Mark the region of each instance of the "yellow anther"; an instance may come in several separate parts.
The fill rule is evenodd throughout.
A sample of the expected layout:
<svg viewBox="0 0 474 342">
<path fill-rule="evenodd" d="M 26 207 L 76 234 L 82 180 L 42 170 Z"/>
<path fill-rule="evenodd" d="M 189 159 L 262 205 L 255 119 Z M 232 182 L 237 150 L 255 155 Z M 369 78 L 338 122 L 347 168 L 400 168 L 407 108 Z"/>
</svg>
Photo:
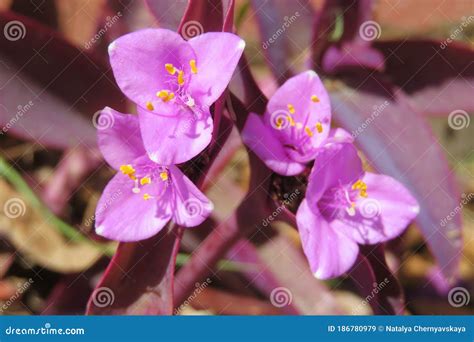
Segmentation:
<svg viewBox="0 0 474 342">
<path fill-rule="evenodd" d="M 276 123 L 278 129 L 281 129 L 284 123 L 284 120 L 281 118 L 277 118 Z"/>
<path fill-rule="evenodd" d="M 169 177 L 168 174 L 168 172 L 166 171 L 164 171 L 160 173 L 160 177 L 162 180 L 163 181 L 167 181 Z"/>
<path fill-rule="evenodd" d="M 359 195 L 362 197 L 367 197 L 367 184 L 361 180 L 358 180 L 352 185 L 352 189 L 355 190 L 359 190 Z"/>
<path fill-rule="evenodd" d="M 156 93 L 156 96 L 160 98 L 165 102 L 167 102 L 173 99 L 174 99 L 175 95 L 173 92 L 170 92 L 166 90 L 160 90 L 160 91 Z"/>
<path fill-rule="evenodd" d="M 288 104 L 287 107 L 290 113 L 293 114 L 295 113 L 295 109 L 293 105 L 292 104 Z"/>
<path fill-rule="evenodd" d="M 310 128 L 310 127 L 306 126 L 305 129 L 306 134 L 310 137 L 314 136 L 313 135 L 313 133 Z"/>
<path fill-rule="evenodd" d="M 143 193 L 143 198 L 144 200 L 148 200 L 152 198 L 152 196 L 147 193 L 145 193 L 144 195 Z"/>
<path fill-rule="evenodd" d="M 165 63 L 165 68 L 168 73 L 172 75 L 174 75 L 176 72 L 176 68 L 172 65 L 174 64 L 168 63 L 166 65 Z"/>
<path fill-rule="evenodd" d="M 321 101 L 319 99 L 316 95 L 312 95 L 311 97 L 311 101 L 316 103 Z"/>
<path fill-rule="evenodd" d="M 149 177 L 144 177 L 140 179 L 140 184 L 143 185 L 141 186 L 146 185 L 151 183 L 151 178 Z"/>
<path fill-rule="evenodd" d="M 151 111 L 155 110 L 154 109 L 154 108 L 153 104 L 149 101 L 147 102 L 146 103 L 146 108 Z"/>
<path fill-rule="evenodd" d="M 287 118 L 290 124 L 290 126 L 293 126 L 293 128 L 296 124 L 292 117 L 289 115 L 287 115 Z"/>
<path fill-rule="evenodd" d="M 191 68 L 191 70 L 193 74 L 197 74 L 197 69 L 196 62 L 193 58 L 192 60 L 190 60 L 189 64 Z"/>
<path fill-rule="evenodd" d="M 160 98 L 164 101 L 167 101 L 169 94 L 170 93 L 166 90 L 160 90 L 160 91 L 156 93 L 156 96 Z"/>
<path fill-rule="evenodd" d="M 130 179 L 134 180 L 136 179 L 135 174 L 136 171 L 135 170 L 132 166 L 133 165 L 126 164 L 128 165 L 122 165 L 120 166 L 120 170 L 123 174 L 128 176 Z"/>
<path fill-rule="evenodd" d="M 178 74 L 177 81 L 179 86 L 185 85 L 184 84 L 184 71 L 180 70 L 179 69 Z"/>
<path fill-rule="evenodd" d="M 316 126 L 316 128 L 318 132 L 318 133 L 322 133 L 323 131 L 323 127 L 321 123 L 322 122 L 317 122 L 315 128 Z"/>
</svg>

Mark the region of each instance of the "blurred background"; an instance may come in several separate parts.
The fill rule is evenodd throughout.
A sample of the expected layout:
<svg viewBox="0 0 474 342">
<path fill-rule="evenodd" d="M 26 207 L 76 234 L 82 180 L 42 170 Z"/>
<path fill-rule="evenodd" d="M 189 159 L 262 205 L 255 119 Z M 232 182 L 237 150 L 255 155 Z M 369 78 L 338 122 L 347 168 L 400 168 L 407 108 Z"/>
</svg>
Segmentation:
<svg viewBox="0 0 474 342">
<path fill-rule="evenodd" d="M 106 105 L 122 111 L 134 112 L 116 86 L 106 57 L 108 42 L 125 33 L 147 27 L 177 27 L 187 1 L 155 1 L 159 23 L 143 1 L 69 0 L 0 0 L 2 42 L 0 48 L 0 123 L 3 128 L 0 135 L 0 251 L 0 314 L 83 314 L 87 301 L 109 262 L 116 245 L 94 235 L 94 211 L 102 190 L 114 173 L 104 163 L 95 146 L 95 132 L 103 123 L 97 121 L 97 110 Z M 350 276 L 324 282 L 313 279 L 300 248 L 298 232 L 285 223 L 275 225 L 278 236 L 258 251 L 260 265 L 243 255 L 239 263 L 223 260 L 203 283 L 196 283 L 196 289 L 186 301 L 175 309 L 176 314 L 270 314 L 295 313 L 285 307 L 291 304 L 304 314 L 372 314 L 366 297 L 359 295 Z M 405 297 L 404 312 L 411 314 L 473 314 L 474 262 L 474 127 L 468 115 L 462 129 L 453 128 L 446 116 L 425 116 L 434 133 L 434 143 L 439 144 L 452 169 L 462 197 L 461 204 L 452 210 L 463 217 L 463 243 L 459 279 L 450 284 L 444 280 L 416 224 L 412 224 L 403 235 L 391 242 L 386 254 L 387 261 L 398 278 Z M 380 25 L 380 40 L 434 39 L 446 42 L 448 38 L 474 47 L 474 2 L 469 0 L 441 0 L 399 1 L 377 0 L 372 18 Z M 226 147 L 233 151 L 227 165 L 216 177 L 207 194 L 216 204 L 216 218 L 225 218 L 238 206 L 248 187 L 250 170 L 246 151 L 235 132 Z M 235 23 L 238 34 L 247 41 L 246 55 L 258 84 L 268 97 L 278 86 L 265 59 L 266 44 L 271 36 L 259 33 L 257 14 L 259 6 L 244 0 L 237 0 Z M 310 51 L 305 44 L 313 32 L 299 17 L 311 15 L 309 9 L 320 9 L 323 1 L 298 1 L 297 18 L 289 29 L 292 38 L 286 48 L 296 71 L 304 69 Z M 281 298 L 263 295 L 255 280 L 262 277 L 263 271 L 271 271 L 282 284 Z M 185 235 L 177 267 L 183 265 L 203 236 Z M 266 14 L 269 20 L 285 23 L 296 13 L 279 13 L 276 8 L 285 0 L 274 0 L 269 8 L 275 7 L 275 12 Z M 461 299 L 453 300 L 448 294 L 453 287 L 459 287 Z M 16 28 L 7 27 L 12 21 L 20 21 Z M 105 293 L 110 301 L 114 294 Z"/>
</svg>

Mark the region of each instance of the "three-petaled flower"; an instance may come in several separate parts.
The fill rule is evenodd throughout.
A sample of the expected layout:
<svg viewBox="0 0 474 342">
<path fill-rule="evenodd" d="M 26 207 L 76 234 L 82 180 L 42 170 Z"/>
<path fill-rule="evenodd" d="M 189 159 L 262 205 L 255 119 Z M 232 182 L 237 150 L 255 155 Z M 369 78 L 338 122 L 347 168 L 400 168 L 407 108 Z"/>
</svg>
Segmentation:
<svg viewBox="0 0 474 342">
<path fill-rule="evenodd" d="M 309 179 L 306 195 L 297 212 L 297 223 L 304 250 L 315 277 L 325 279 L 338 276 L 348 271 L 355 262 L 359 251 L 358 244 L 374 244 L 387 241 L 399 235 L 417 215 L 419 211 L 418 203 L 403 185 L 391 177 L 363 171 L 361 161 L 354 146 L 348 143 L 335 143 L 320 149 L 316 157 L 316 162 Z"/>
<path fill-rule="evenodd" d="M 186 162 L 204 150 L 211 141 L 213 126 L 210 107 L 219 97 L 228 85 L 245 46 L 244 41 L 234 34 L 222 32 L 205 33 L 186 41 L 178 33 L 164 29 L 146 29 L 124 35 L 110 44 L 109 49 L 110 61 L 117 83 L 126 96 L 137 104 L 141 133 L 146 151 L 152 160 L 161 165 L 172 165 Z"/>
<path fill-rule="evenodd" d="M 317 74 L 313 71 L 306 71 L 287 80 L 275 93 L 270 99 L 263 117 L 251 112 L 242 133 L 243 142 L 260 157 L 270 169 L 279 174 L 289 176 L 301 173 L 305 168 L 307 163 L 315 159 L 318 149 L 323 145 L 337 140 L 342 141 L 351 141 L 352 139 L 349 134 L 341 129 L 330 130 L 331 110 L 328 94 Z"/>
<path fill-rule="evenodd" d="M 180 226 L 191 227 L 201 224 L 209 215 L 213 208 L 212 204 L 186 176 L 174 165 L 161 166 L 150 159 L 145 150 L 140 134 L 138 117 L 130 114 L 122 114 L 106 107 L 101 114 L 113 119 L 113 126 L 98 132 L 98 139 L 99 147 L 105 159 L 111 167 L 119 171 L 107 185 L 99 201 L 96 211 L 96 232 L 100 235 L 117 241 L 136 241 L 148 238 L 159 232 L 171 219 Z"/>
</svg>

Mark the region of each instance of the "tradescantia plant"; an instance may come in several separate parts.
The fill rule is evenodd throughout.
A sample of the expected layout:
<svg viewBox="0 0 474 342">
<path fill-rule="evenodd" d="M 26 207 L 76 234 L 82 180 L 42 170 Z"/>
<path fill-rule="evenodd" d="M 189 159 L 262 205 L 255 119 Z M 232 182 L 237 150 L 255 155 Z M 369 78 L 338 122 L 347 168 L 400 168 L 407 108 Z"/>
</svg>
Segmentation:
<svg viewBox="0 0 474 342">
<path fill-rule="evenodd" d="M 288 287 L 298 301 L 281 310 L 286 313 L 315 313 L 299 303 L 308 296 L 332 298 L 323 281 L 349 275 L 362 297 L 371 293 L 374 284 L 388 283 L 386 290 L 378 292 L 369 303 L 375 313 L 402 313 L 404 299 L 393 268 L 385 260 L 386 243 L 400 236 L 412 221 L 416 221 L 445 279 L 456 280 L 461 239 L 459 214 L 448 227 L 439 224 L 459 202 L 459 196 L 446 161 L 425 122 L 422 112 L 445 115 L 458 108 L 456 99 L 444 97 L 463 85 L 458 82 L 459 74 L 471 88 L 474 75 L 472 50 L 458 44 L 437 51 L 426 68 L 422 61 L 438 43 L 426 41 L 378 42 L 363 38 L 360 28 L 371 19 L 372 1 L 327 0 L 316 13 L 307 2 L 303 16 L 299 2 L 285 1 L 274 3 L 257 0 L 251 2 L 262 35 L 278 31 L 280 22 L 268 19 L 265 10 L 276 16 L 298 12 L 299 25 L 312 33 L 303 48 L 311 54 L 295 65 L 287 44 L 295 37 L 291 29 L 264 47 L 265 62 L 274 75 L 269 88 L 254 79 L 245 40 L 233 20 L 245 14 L 235 12 L 234 0 L 191 0 L 187 3 L 163 1 L 144 1 L 146 11 L 155 17 L 159 28 L 129 29 L 127 20 L 119 21 L 94 52 L 96 58 L 111 66 L 107 82 L 82 105 L 81 111 L 94 115 L 97 132 L 73 128 L 54 142 L 62 149 L 70 148 L 70 141 L 83 135 L 81 147 L 92 153 L 99 150 L 102 157 L 116 173 L 103 190 L 95 212 L 95 235 L 120 243 L 87 303 L 87 314 L 172 314 L 224 258 L 260 266 L 257 272 L 241 271 L 263 295 L 270 297 L 274 288 Z M 304 290 L 262 264 L 262 251 L 278 236 L 275 221 L 284 221 L 296 229 L 302 247 L 287 247 L 297 268 L 313 275 Z M 246 147 L 250 168 L 249 190 L 245 193 L 229 184 L 224 197 L 241 199 L 237 208 L 224 220 L 205 193 L 228 163 L 237 146 Z M 43 132 L 25 117 L 24 125 L 10 132 L 24 138 L 23 128 L 36 139 L 43 139 Z M 105 288 L 113 292 L 114 302 L 104 306 L 97 299 L 97 292 Z M 69 101 L 58 80 L 50 89 L 56 100 Z M 71 56 L 74 48 L 57 38 L 53 39 L 63 56 Z M 29 77 L 36 82 L 53 82 L 34 70 L 26 68 Z M 58 111 L 57 105 L 30 111 L 47 120 L 47 110 Z M 472 98 L 459 100 L 465 111 L 474 110 Z M 177 269 L 179 251 L 193 252 Z M 9 61 L 15 65 L 15 53 L 0 46 Z M 260 221 L 272 216 L 268 229 L 262 232 Z M 11 13 L 1 15 L 2 24 L 18 17 Z M 191 249 L 181 242 L 184 234 L 195 243 Z M 448 55 L 451 70 L 440 64 Z M 89 68 L 84 77 L 99 78 Z M 0 107 L 2 121 L 8 121 L 8 114 Z M 373 116 L 374 107 L 382 106 L 379 114 Z M 8 100 L 3 107 L 11 107 L 15 102 Z M 87 177 L 93 166 L 78 177 Z M 24 20 L 30 28 L 38 24 Z M 124 15 L 132 17 L 133 8 Z M 77 89 L 78 98 L 85 89 Z M 425 101 L 427 93 L 434 101 Z M 342 313 L 339 308 L 327 312 Z M 60 209 L 64 202 L 53 205 Z"/>
</svg>

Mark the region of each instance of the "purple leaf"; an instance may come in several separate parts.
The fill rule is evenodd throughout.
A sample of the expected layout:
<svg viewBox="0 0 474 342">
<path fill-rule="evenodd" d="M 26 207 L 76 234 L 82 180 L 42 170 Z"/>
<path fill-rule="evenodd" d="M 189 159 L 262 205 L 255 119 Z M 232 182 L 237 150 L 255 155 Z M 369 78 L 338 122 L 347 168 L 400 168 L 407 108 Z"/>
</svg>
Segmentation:
<svg viewBox="0 0 474 342">
<path fill-rule="evenodd" d="M 166 0 L 162 0 L 158 1 L 154 0 L 145 0 L 145 4 L 156 19 L 159 27 L 173 30 L 177 30 L 184 12 L 186 8 L 186 1 Z"/>
<path fill-rule="evenodd" d="M 420 41 L 401 41 L 379 42 L 374 46 L 384 54 L 386 69 L 385 73 L 389 75 L 392 82 L 411 96 L 410 100 L 417 110 L 425 114 L 446 116 L 456 110 L 468 112 L 474 112 L 474 97 L 472 96 L 474 88 L 474 52 L 469 46 L 456 42 L 451 43 L 432 41 Z"/>
<path fill-rule="evenodd" d="M 354 266 L 349 272 L 349 275 L 364 300 L 359 307 L 355 307 L 353 314 L 358 314 L 364 305 L 370 305 L 375 314 L 387 315 L 402 314 L 404 309 L 401 289 L 397 279 L 391 272 L 386 263 L 384 253 L 384 249 L 382 245 L 364 246 L 361 250 L 359 257 Z"/>
<path fill-rule="evenodd" d="M 119 110 L 124 108 L 123 96 L 113 82 L 113 76 L 104 63 L 86 52 L 72 46 L 48 28 L 27 18 L 8 12 L 1 12 L 0 17 L 0 27 L 9 27 L 10 33 L 0 37 L 0 96 L 1 100 L 0 113 L 0 122 L 8 131 L 25 139 L 34 140 L 51 147 L 65 149 L 79 144 L 89 147 L 96 147 L 95 129 L 93 125 L 93 114 L 107 104 Z M 96 126 L 102 123 L 95 122 Z"/>
<path fill-rule="evenodd" d="M 445 276 L 451 277 L 456 275 L 462 246 L 461 235 L 461 217 L 457 214 L 446 224 L 446 217 L 451 216 L 454 210 L 459 204 L 459 196 L 452 173 L 445 158 L 424 119 L 408 105 L 404 93 L 373 74 L 355 73 L 346 78 L 351 87 L 341 85 L 331 93 L 334 118 L 344 128 L 352 133 L 358 145 L 368 158 L 370 162 L 379 172 L 390 175 L 403 183 L 411 192 L 419 202 L 421 211 L 417 218 L 417 222 L 423 233 Z"/>
<path fill-rule="evenodd" d="M 149 239 L 132 243 L 120 243 L 118 248 L 103 277 L 94 291 L 89 301 L 87 313 L 94 315 L 171 315 L 173 311 L 172 291 L 174 268 L 180 240 L 181 230 L 172 227 L 164 229 L 157 235 Z"/>
<path fill-rule="evenodd" d="M 292 65 L 289 63 L 292 57 L 296 54 L 300 55 L 302 48 L 309 45 L 311 37 L 307 28 L 312 26 L 313 9 L 310 1 L 306 0 L 300 1 L 280 1 L 252 0 L 252 3 L 257 21 L 261 34 L 262 48 L 270 68 L 280 84 L 284 82 L 291 74 Z M 299 58 L 300 65 L 305 61 Z"/>
</svg>

